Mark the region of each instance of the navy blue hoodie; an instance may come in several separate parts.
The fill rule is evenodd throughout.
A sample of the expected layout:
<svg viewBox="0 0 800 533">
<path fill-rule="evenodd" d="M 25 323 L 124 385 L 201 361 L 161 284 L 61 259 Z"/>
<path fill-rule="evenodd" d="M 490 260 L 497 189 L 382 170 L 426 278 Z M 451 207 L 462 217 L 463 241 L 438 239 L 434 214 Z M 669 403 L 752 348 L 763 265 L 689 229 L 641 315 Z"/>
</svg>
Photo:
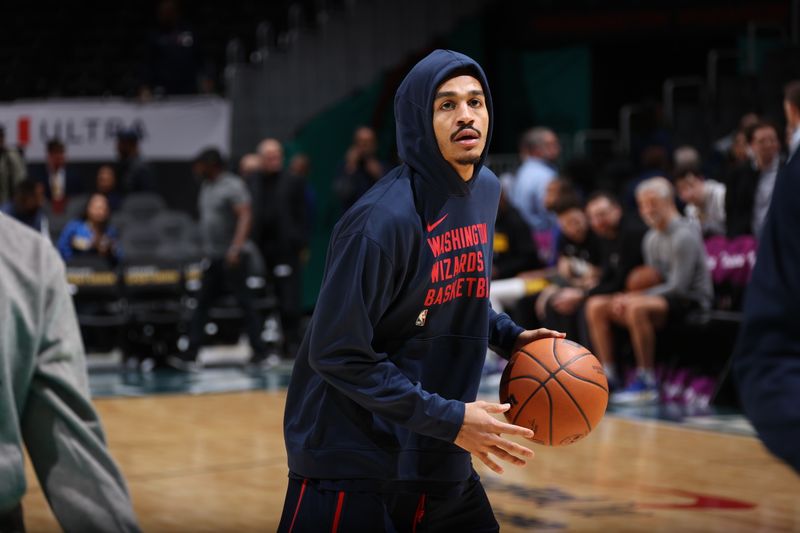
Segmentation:
<svg viewBox="0 0 800 533">
<path fill-rule="evenodd" d="M 475 401 L 488 342 L 508 353 L 521 330 L 507 315 L 494 313 L 489 307 L 488 292 L 491 272 L 494 226 L 500 191 L 497 177 L 483 165 L 486 148 L 471 180 L 465 183 L 440 154 L 432 124 L 435 89 L 459 70 L 468 69 L 483 85 L 491 125 L 493 114 L 488 85 L 481 67 L 467 56 L 438 49 L 414 66 L 400 86 L 395 97 L 398 149 L 403 164 L 384 176 L 344 215 L 334 229 L 327 254 L 325 274 L 312 321 L 297 356 L 287 396 L 284 430 L 290 472 L 311 479 L 376 480 L 391 484 L 465 481 L 473 474 L 469 453 L 453 444 L 463 422 L 465 402 Z M 491 127 L 484 134 L 489 145 Z"/>
<path fill-rule="evenodd" d="M 800 208 L 800 153 L 795 153 L 778 175 L 769 210 L 762 230 L 756 262 L 745 300 L 743 321 L 734 358 L 740 397 L 745 411 L 767 447 L 774 453 L 789 463 L 800 474 Z"/>
</svg>

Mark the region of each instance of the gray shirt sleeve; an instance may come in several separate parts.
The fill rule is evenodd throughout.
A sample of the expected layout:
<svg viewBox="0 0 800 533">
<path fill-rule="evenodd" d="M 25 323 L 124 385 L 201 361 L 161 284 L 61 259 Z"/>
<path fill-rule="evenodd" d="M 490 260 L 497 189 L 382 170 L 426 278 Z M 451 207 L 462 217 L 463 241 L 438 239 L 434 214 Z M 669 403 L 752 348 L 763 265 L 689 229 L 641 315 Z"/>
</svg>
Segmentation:
<svg viewBox="0 0 800 533">
<path fill-rule="evenodd" d="M 665 281 L 647 290 L 645 294 L 662 296 L 675 295 L 687 295 L 692 287 L 695 266 L 702 260 L 702 246 L 699 242 L 699 238 L 695 238 L 690 231 L 677 231 L 673 238 L 668 270 L 664 275 Z M 644 251 L 646 260 L 653 255 L 646 247 Z"/>
<path fill-rule="evenodd" d="M 21 420 L 23 436 L 40 484 L 61 527 L 67 532 L 139 532 L 126 486 L 121 473 L 108 452 L 99 419 L 90 401 L 84 354 L 79 328 L 66 284 L 63 264 L 50 247 L 43 255 L 42 280 L 43 284 L 39 315 L 40 333 L 35 368 Z"/>
<path fill-rule="evenodd" d="M 229 180 L 229 183 L 227 193 L 231 206 L 236 206 L 244 204 L 251 204 L 251 199 L 250 194 L 243 180 L 237 178 Z"/>
</svg>

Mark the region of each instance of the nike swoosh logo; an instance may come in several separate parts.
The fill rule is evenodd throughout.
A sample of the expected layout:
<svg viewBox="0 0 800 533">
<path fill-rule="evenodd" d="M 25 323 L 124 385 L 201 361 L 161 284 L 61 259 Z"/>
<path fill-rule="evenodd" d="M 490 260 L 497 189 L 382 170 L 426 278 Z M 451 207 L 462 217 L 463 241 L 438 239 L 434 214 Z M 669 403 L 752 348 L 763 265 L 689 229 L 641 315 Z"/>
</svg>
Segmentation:
<svg viewBox="0 0 800 533">
<path fill-rule="evenodd" d="M 435 222 L 431 224 L 427 224 L 427 232 L 429 233 L 432 231 L 447 218 L 448 214 L 445 214 L 445 215 Z"/>
</svg>

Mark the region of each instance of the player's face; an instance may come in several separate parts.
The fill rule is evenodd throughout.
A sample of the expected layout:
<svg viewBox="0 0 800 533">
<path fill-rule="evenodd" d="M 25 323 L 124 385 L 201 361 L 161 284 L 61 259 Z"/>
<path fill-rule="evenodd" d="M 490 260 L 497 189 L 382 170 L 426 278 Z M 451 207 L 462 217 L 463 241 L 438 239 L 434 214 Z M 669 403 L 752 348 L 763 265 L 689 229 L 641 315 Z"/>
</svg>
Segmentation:
<svg viewBox="0 0 800 533">
<path fill-rule="evenodd" d="M 485 147 L 486 141 L 485 136 L 488 130 L 489 118 L 482 86 L 476 78 L 466 75 L 450 78 L 437 88 L 433 106 L 433 124 L 438 146 L 445 160 L 449 162 L 464 180 L 472 178 L 473 165 L 478 162 Z"/>
</svg>

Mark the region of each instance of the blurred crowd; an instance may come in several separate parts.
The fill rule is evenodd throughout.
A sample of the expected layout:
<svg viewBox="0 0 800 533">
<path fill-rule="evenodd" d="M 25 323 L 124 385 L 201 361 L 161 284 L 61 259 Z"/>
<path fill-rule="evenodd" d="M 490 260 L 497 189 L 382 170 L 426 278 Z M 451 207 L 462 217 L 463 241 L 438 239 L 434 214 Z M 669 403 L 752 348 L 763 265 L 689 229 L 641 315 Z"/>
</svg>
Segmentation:
<svg viewBox="0 0 800 533">
<path fill-rule="evenodd" d="M 648 145 L 641 152 L 639 171 L 598 191 L 571 177 L 568 164 L 559 168 L 560 147 L 557 135 L 547 128 L 533 128 L 521 137 L 520 148 L 521 165 L 515 174 L 503 176 L 505 195 L 500 207 L 495 238 L 495 265 L 492 288 L 493 307 L 509 311 L 518 321 L 530 327 L 538 325 L 566 331 L 570 337 L 590 347 L 603 364 L 612 390 L 612 403 L 653 403 L 663 398 L 664 388 L 659 386 L 656 360 L 659 331 L 721 310 L 736 321 L 754 262 L 760 233 L 768 210 L 778 171 L 800 142 L 800 82 L 786 85 L 784 103 L 787 126 L 784 130 L 750 112 L 741 118 L 739 128 L 714 144 L 715 152 L 704 157 L 693 146 L 679 146 L 671 152 L 662 144 Z M 629 345 L 634 365 L 625 372 L 616 359 L 621 340 Z M 716 385 L 704 377 L 706 401 Z"/>
<path fill-rule="evenodd" d="M 606 169 L 590 170 L 579 162 L 563 160 L 558 134 L 543 126 L 522 133 L 519 145 L 520 164 L 516 171 L 501 175 L 503 190 L 496 226 L 491 303 L 528 327 L 543 326 L 561 330 L 592 349 L 602 361 L 617 402 L 653 402 L 659 399 L 656 367 L 657 331 L 718 310 L 735 314 L 740 309 L 778 171 L 798 142 L 800 83 L 789 83 L 785 95 L 786 130 L 750 112 L 742 117 L 738 129 L 713 143 L 714 151 L 704 154 L 687 144 L 673 149 L 663 141 L 644 145 L 634 157 L 609 162 Z M 255 271 L 264 276 L 278 300 L 288 355 L 301 339 L 301 272 L 309 254 L 309 244 L 318 209 L 316 196 L 307 181 L 311 163 L 305 154 L 297 154 L 287 163 L 281 142 L 266 138 L 236 162 L 226 162 L 215 147 L 200 152 L 192 168 L 200 187 L 197 206 L 199 225 L 183 214 L 170 213 L 156 191 L 158 179 L 151 165 L 140 155 L 137 131 L 119 130 L 117 137 L 117 160 L 101 165 L 89 183 L 72 169 L 64 143 L 55 138 L 47 142 L 45 164 L 39 171 L 27 167 L 20 152 L 6 145 L 0 129 L 0 210 L 52 238 L 65 262 L 93 257 L 104 260 L 111 268 L 154 256 L 191 261 L 204 260 L 197 300 L 188 329 L 188 343 L 176 359 L 179 366 L 194 366 L 204 337 L 204 327 L 212 303 L 228 292 L 242 310 L 255 362 L 267 359 L 262 323 L 253 310 L 255 297 L 246 280 Z M 358 126 L 339 166 L 331 171 L 330 192 L 339 211 L 345 211 L 392 166 L 378 155 L 378 138 L 372 127 Z M 632 354 L 633 366 L 626 369 L 616 360 L 624 344 Z M 181 219 L 180 232 L 157 227 Z"/>
</svg>

